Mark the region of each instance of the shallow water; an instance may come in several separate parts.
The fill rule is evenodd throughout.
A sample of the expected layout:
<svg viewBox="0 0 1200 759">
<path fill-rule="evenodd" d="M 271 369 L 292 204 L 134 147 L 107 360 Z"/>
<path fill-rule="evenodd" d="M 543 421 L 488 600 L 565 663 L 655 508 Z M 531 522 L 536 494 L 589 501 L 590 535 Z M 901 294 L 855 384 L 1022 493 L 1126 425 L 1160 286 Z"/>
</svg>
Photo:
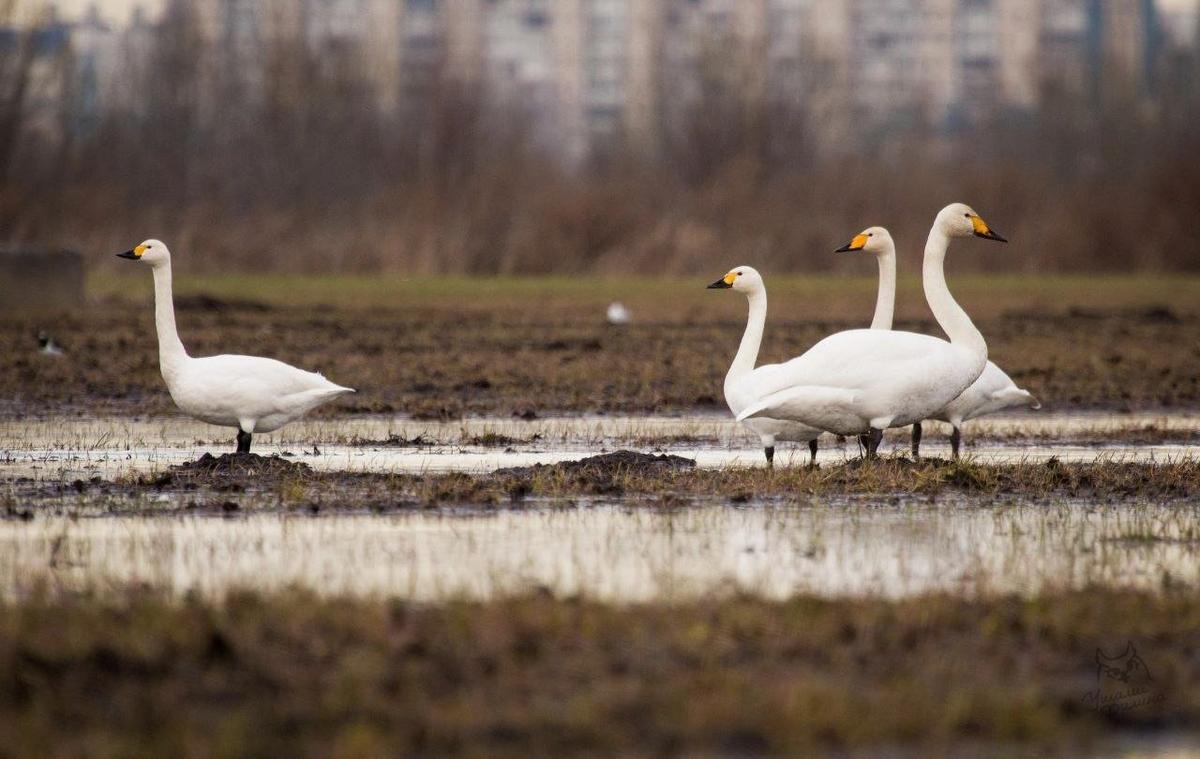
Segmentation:
<svg viewBox="0 0 1200 759">
<path fill-rule="evenodd" d="M 840 596 L 878 595 L 900 597 L 929 592 L 1035 594 L 1043 590 L 1099 585 L 1148 589 L 1200 585 L 1200 506 L 1088 505 L 982 507 L 954 501 L 889 504 L 865 499 L 804 506 L 761 504 L 735 508 L 724 504 L 668 510 L 600 503 L 581 507 L 472 514 L 421 513 L 316 517 L 274 514 L 239 517 L 84 518 L 38 517 L 29 522 L 0 521 L 0 594 L 19 597 L 39 583 L 62 590 L 119 588 L 130 582 L 218 598 L 231 589 L 272 589 L 296 584 L 320 593 L 436 600 L 456 597 L 489 598 L 538 588 L 617 601 L 671 600 L 738 591 L 780 598 L 800 593 Z"/>
<path fill-rule="evenodd" d="M 725 415 L 682 417 L 577 417 L 536 420 L 477 419 L 449 423 L 376 418 L 341 421 L 308 421 L 294 424 L 275 434 L 255 437 L 255 452 L 286 455 L 320 470 L 386 472 L 489 472 L 497 468 L 552 463 L 625 447 L 664 451 L 695 459 L 700 467 L 762 466 L 766 463 L 757 441 Z M 0 423 L 0 475 L 62 479 L 150 472 L 197 458 L 205 452 L 221 453 L 233 449 L 224 430 L 178 418 L 148 420 L 102 419 L 51 420 Z M 1120 433 L 1152 426 L 1159 430 L 1200 432 L 1200 414 L 1019 414 L 978 419 L 967 426 L 965 454 L 985 463 L 1009 463 L 1058 457 L 1062 461 L 1165 461 L 1198 455 L 1200 447 L 1175 444 L 1055 444 L 1053 438 L 1085 435 L 1120 440 Z M 833 436 L 822 437 L 818 463 L 840 463 L 860 455 L 856 442 L 839 444 Z M 942 424 L 928 423 L 922 449 L 929 457 L 950 455 Z M 776 465 L 804 465 L 809 459 L 805 445 L 780 443 L 776 455 Z M 411 448 L 360 442 L 382 441 L 393 435 L 408 441 L 420 437 L 433 443 Z M 515 439 L 511 444 L 480 446 L 471 442 L 489 434 Z M 897 433 L 885 445 L 883 451 L 907 451 L 906 438 Z"/>
</svg>

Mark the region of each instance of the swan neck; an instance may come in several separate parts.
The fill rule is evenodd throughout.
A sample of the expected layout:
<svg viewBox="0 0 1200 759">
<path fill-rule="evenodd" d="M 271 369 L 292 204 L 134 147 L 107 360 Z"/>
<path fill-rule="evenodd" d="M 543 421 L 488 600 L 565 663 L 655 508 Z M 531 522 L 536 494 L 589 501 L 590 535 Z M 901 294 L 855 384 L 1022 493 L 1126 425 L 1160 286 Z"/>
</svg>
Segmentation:
<svg viewBox="0 0 1200 759">
<path fill-rule="evenodd" d="M 986 360 L 987 351 L 984 339 L 967 314 L 952 296 L 947 285 L 944 272 L 944 262 L 949 244 L 949 237 L 936 227 L 930 231 L 924 254 L 923 269 L 923 287 L 927 300 L 936 320 L 948 336 L 951 343 L 982 356 Z"/>
<path fill-rule="evenodd" d="M 877 299 L 871 329 L 891 330 L 893 325 L 896 282 L 896 260 L 894 244 L 889 244 L 889 249 L 878 256 L 879 274 L 879 281 Z"/>
<path fill-rule="evenodd" d="M 159 346 L 161 369 L 166 379 L 188 356 L 177 332 L 173 302 L 171 263 L 167 262 L 153 268 L 155 292 L 155 320 Z"/>
<path fill-rule="evenodd" d="M 749 308 L 748 322 L 736 355 L 727 375 L 727 382 L 749 373 L 755 368 L 763 334 L 767 309 L 767 298 L 765 289 L 748 294 Z"/>
</svg>

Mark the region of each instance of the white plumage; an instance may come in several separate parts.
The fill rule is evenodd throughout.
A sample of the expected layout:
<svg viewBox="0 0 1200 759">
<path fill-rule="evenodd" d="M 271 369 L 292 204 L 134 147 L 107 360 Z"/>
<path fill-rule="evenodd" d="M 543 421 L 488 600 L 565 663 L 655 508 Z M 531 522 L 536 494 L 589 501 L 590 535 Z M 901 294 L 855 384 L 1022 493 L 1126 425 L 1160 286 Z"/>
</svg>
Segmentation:
<svg viewBox="0 0 1200 759">
<path fill-rule="evenodd" d="M 169 249 L 159 240 L 148 240 L 118 256 L 147 263 L 152 267 L 155 286 L 156 327 L 158 336 L 161 372 L 173 400 L 183 413 L 211 424 L 238 428 L 238 452 L 248 452 L 252 433 L 271 432 L 302 416 L 317 406 L 354 390 L 331 382 L 318 373 L 306 371 L 273 359 L 240 355 L 222 355 L 199 358 L 189 357 L 179 338 L 175 325 Z"/>
<path fill-rule="evenodd" d="M 935 317 L 951 341 L 914 333 L 878 329 L 850 330 L 826 337 L 801 356 L 782 365 L 773 378 L 756 388 L 761 396 L 737 415 L 740 420 L 762 417 L 787 420 L 843 435 L 868 434 L 868 456 L 874 456 L 884 429 L 921 421 L 940 410 L 969 387 L 982 373 L 987 362 L 987 343 L 950 293 L 944 278 L 944 260 L 951 238 L 973 235 L 1003 241 L 973 210 L 962 204 L 952 204 L 939 212 L 926 245 L 922 279 L 926 296 Z"/>
<path fill-rule="evenodd" d="M 727 404 L 734 415 L 759 437 L 769 465 L 773 463 L 775 443 L 782 441 L 809 443 L 810 463 L 815 463 L 817 443 L 821 430 L 790 420 L 760 417 L 745 420 L 739 415 L 780 382 L 784 364 L 773 364 L 755 367 L 765 325 L 767 302 L 765 284 L 760 275 L 753 267 L 741 266 L 732 270 L 720 280 L 709 285 L 709 289 L 733 289 L 746 294 L 749 305 L 747 325 L 737 353 L 725 378 L 724 391 Z"/>
<path fill-rule="evenodd" d="M 623 326 L 629 324 L 632 320 L 632 314 L 627 307 L 620 302 L 613 302 L 606 308 L 606 319 L 609 324 L 616 326 Z"/>
<path fill-rule="evenodd" d="M 988 360 L 982 374 L 959 396 L 929 417 L 950 423 L 954 429 L 951 438 L 953 455 L 958 457 L 962 423 L 968 420 L 1008 408 L 1026 406 L 1039 409 L 1038 400 L 1027 391 L 1016 386 L 1009 376 L 994 363 Z M 839 251 L 864 251 L 874 254 L 878 259 L 880 275 L 879 287 L 872 329 L 890 330 L 892 326 L 895 297 L 896 267 L 895 245 L 890 233 L 883 227 L 872 227 L 863 231 Z M 913 427 L 912 448 L 914 457 L 918 456 L 922 430 L 918 421 Z"/>
</svg>

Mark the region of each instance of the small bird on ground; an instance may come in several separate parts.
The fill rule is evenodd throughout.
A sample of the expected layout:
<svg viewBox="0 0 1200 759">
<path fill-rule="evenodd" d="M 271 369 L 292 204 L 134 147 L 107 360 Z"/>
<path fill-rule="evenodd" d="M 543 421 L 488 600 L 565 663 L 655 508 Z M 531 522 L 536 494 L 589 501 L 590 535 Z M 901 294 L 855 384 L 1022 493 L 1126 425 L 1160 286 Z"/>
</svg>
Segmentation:
<svg viewBox="0 0 1200 759">
<path fill-rule="evenodd" d="M 606 319 L 609 324 L 616 326 L 621 326 L 629 324 L 632 319 L 632 314 L 621 302 L 613 302 L 608 307 L 606 311 Z"/>
<path fill-rule="evenodd" d="M 43 355 L 54 357 L 61 357 L 65 355 L 65 351 L 56 343 L 51 335 L 44 331 L 39 331 L 37 338 L 39 346 L 39 353 Z"/>
</svg>

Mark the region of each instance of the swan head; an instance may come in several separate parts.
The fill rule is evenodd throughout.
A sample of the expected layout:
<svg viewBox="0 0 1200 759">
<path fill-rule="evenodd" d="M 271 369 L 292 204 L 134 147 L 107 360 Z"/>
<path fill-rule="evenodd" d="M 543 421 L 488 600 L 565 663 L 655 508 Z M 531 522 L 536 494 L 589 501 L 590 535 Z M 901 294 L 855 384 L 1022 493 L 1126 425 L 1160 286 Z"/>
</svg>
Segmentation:
<svg viewBox="0 0 1200 759">
<path fill-rule="evenodd" d="M 760 291 L 764 288 L 762 277 L 754 268 L 747 266 L 739 266 L 730 270 L 720 279 L 708 285 L 708 289 L 732 289 L 749 294 L 753 292 Z"/>
<path fill-rule="evenodd" d="M 169 250 L 165 244 L 156 239 L 148 239 L 130 250 L 117 254 L 118 257 L 144 262 L 154 266 L 169 262 L 170 258 Z"/>
<path fill-rule="evenodd" d="M 961 203 L 954 203 L 945 207 L 939 213 L 935 223 L 948 237 L 964 237 L 975 236 L 1001 242 L 1008 242 L 1005 238 L 995 231 L 970 207 Z"/>
<path fill-rule="evenodd" d="M 839 248 L 834 252 L 851 252 L 864 251 L 879 256 L 894 255 L 895 247 L 889 232 L 885 227 L 874 226 L 866 229 L 857 235 L 847 244 Z"/>
</svg>

